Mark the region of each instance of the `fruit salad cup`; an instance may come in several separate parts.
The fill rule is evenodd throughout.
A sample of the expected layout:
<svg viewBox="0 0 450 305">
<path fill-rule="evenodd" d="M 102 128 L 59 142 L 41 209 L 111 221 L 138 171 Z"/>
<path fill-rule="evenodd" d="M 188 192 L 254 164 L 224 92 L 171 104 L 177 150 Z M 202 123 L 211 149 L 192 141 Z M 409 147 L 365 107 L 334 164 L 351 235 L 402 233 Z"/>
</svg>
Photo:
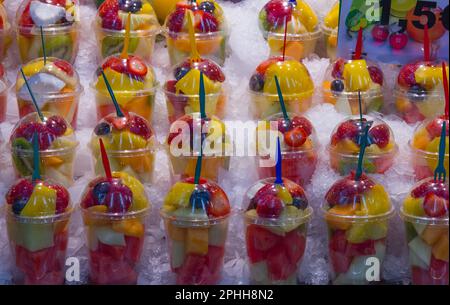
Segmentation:
<svg viewBox="0 0 450 305">
<path fill-rule="evenodd" d="M 11 42 L 11 38 L 10 36 L 12 31 L 11 30 L 11 26 L 9 22 L 8 21 L 8 17 L 5 9 L 1 3 L 0 4 L 0 62 L 2 62 L 5 56 L 9 46 Z"/>
<path fill-rule="evenodd" d="M 154 9 L 160 23 L 160 24 L 164 24 L 165 21 L 168 15 L 175 9 L 176 5 L 180 0 L 150 0 L 150 3 Z"/>
<path fill-rule="evenodd" d="M 36 100 L 41 110 L 53 113 L 61 116 L 75 128 L 77 127 L 77 118 L 80 96 L 83 91 L 78 74 L 70 63 L 64 60 L 51 57 L 46 59 L 46 64 L 43 58 L 38 58 L 31 61 L 22 66 L 23 71 L 27 79 Z M 31 96 L 28 90 L 22 75 L 19 70 L 16 81 L 16 92 L 19 114 L 21 118 L 35 111 Z"/>
<path fill-rule="evenodd" d="M 103 61 L 102 68 L 113 90 L 117 101 L 123 111 L 129 112 L 133 112 L 145 118 L 148 122 L 152 122 L 155 101 L 156 89 L 158 85 L 153 68 L 145 63 L 140 57 L 133 55 L 128 55 L 128 58 L 122 59 L 120 55 L 112 55 Z M 95 92 L 96 103 L 97 107 L 97 115 L 98 121 L 111 113 L 115 112 L 115 108 L 104 80 L 99 69 L 94 76 L 94 81 L 91 86 Z"/>
<path fill-rule="evenodd" d="M 359 91 L 361 94 L 362 106 L 362 110 L 364 114 L 371 112 L 380 112 L 384 105 L 383 89 L 384 77 L 382 70 L 374 63 L 364 59 L 356 60 L 346 60 L 342 58 L 338 58 L 327 69 L 322 86 L 322 94 L 323 102 L 333 104 L 337 111 L 349 115 L 355 115 L 359 114 Z"/>
<path fill-rule="evenodd" d="M 177 3 L 175 9 L 167 18 L 165 23 L 166 33 L 166 38 L 170 59 L 171 65 L 177 65 L 191 55 L 191 42 L 190 40 L 188 20 L 187 14 L 193 14 L 193 18 L 197 50 L 201 57 L 210 59 L 222 66 L 225 61 L 227 49 L 228 33 L 225 17 L 222 9 L 218 3 L 213 0 L 198 0 L 196 1 L 184 0 Z"/>
<path fill-rule="evenodd" d="M 36 285 L 60 285 L 65 283 L 65 271 L 66 253 L 69 235 L 69 222 L 72 211 L 72 207 L 69 194 L 65 187 L 49 180 L 33 182 L 30 178 L 22 178 L 10 188 L 6 196 L 7 207 L 6 218 L 8 235 L 14 261 L 13 276 L 15 284 Z"/>
<path fill-rule="evenodd" d="M 286 284 L 293 285 L 297 284 L 297 278 L 299 270 L 306 247 L 307 227 L 313 212 L 312 208 L 308 206 L 308 200 L 302 187 L 287 179 L 283 179 L 283 184 L 275 184 L 275 178 L 268 178 L 258 182 L 247 191 L 243 203 L 246 210 L 244 215 L 246 244 L 251 281 L 253 285 L 276 285 Z"/>
<path fill-rule="evenodd" d="M 381 274 L 382 267 L 386 251 L 386 237 L 388 233 L 388 221 L 394 211 L 388 195 L 383 186 L 379 184 L 364 174 L 357 180 L 353 171 L 350 175 L 336 182 L 327 193 L 322 208 L 329 232 L 329 256 L 332 273 L 332 283 L 336 285 L 357 285 L 370 284 L 365 274 L 372 265 L 366 263 L 370 260 L 376 259 L 381 270 L 374 270 L 375 274 Z"/>
<path fill-rule="evenodd" d="M 55 57 L 74 63 L 78 50 L 79 39 L 78 18 L 78 0 L 24 0 L 19 8 L 17 12 L 16 19 L 17 43 L 19 48 L 20 62 L 25 63 L 37 58 L 43 57 L 44 53 L 42 48 L 41 27 L 44 39 L 45 47 L 45 54 L 50 57 Z"/>
<path fill-rule="evenodd" d="M 7 102 L 9 87 L 7 80 L 3 78 L 4 69 L 2 64 L 0 62 L 0 123 L 4 122 L 6 118 L 7 106 Z"/>
<path fill-rule="evenodd" d="M 80 205 L 86 233 L 89 252 L 89 279 L 92 284 L 103 285 L 133 285 L 137 283 L 139 268 L 139 264 L 144 246 L 146 217 L 151 208 L 143 186 L 137 179 L 123 172 L 113 172 L 111 180 L 105 177 L 98 177 L 89 183 L 82 196 Z"/>
<path fill-rule="evenodd" d="M 171 124 L 170 131 L 167 140 L 167 146 L 171 168 L 171 179 L 173 184 L 183 179 L 194 176 L 198 157 L 200 153 L 200 144 L 201 140 L 200 135 L 204 137 L 201 176 L 205 178 L 216 182 L 220 180 L 223 171 L 229 171 L 230 158 L 227 152 L 230 144 L 230 140 L 226 133 L 226 125 L 216 117 L 208 118 L 202 120 L 199 113 L 194 113 L 190 115 L 186 115 Z"/>
<path fill-rule="evenodd" d="M 160 27 L 155 13 L 149 1 L 145 0 L 107 0 L 99 7 L 94 26 L 97 38 L 100 60 L 104 59 L 111 55 L 121 52 L 124 46 L 125 36 L 125 29 L 129 12 L 131 13 L 130 38 L 128 52 L 138 56 L 148 62 L 152 59 L 156 36 L 160 33 Z"/>
<path fill-rule="evenodd" d="M 332 134 L 328 149 L 330 157 L 331 168 L 341 175 L 344 176 L 349 174 L 351 170 L 356 169 L 358 163 L 360 148 L 360 144 L 362 143 L 365 129 L 368 124 L 370 127 L 367 141 L 367 145 L 363 161 L 363 168 L 366 173 L 383 174 L 391 167 L 398 152 L 398 147 L 395 141 L 394 135 L 390 127 L 384 121 L 365 116 L 361 122 L 360 118 L 355 116 L 345 120 L 336 127 Z"/>
<path fill-rule="evenodd" d="M 412 155 L 414 173 L 417 180 L 421 180 L 434 175 L 434 172 L 438 163 L 439 147 L 441 136 L 442 126 L 445 120 L 446 122 L 446 146 L 444 167 L 449 174 L 449 120 L 444 118 L 446 116 L 438 116 L 433 119 L 427 120 L 418 126 L 410 143 Z"/>
<path fill-rule="evenodd" d="M 285 54 L 296 60 L 300 60 L 308 56 L 315 51 L 316 45 L 321 35 L 318 18 L 316 14 L 308 4 L 302 0 L 293 1 L 283 0 L 270 0 L 262 9 L 259 14 L 259 22 L 260 28 L 263 33 L 264 37 L 268 41 L 271 56 L 278 56 L 282 55 L 285 49 Z M 286 45 L 284 48 L 285 36 L 286 31 Z M 286 21 L 288 21 L 287 26 L 286 30 Z"/>
<path fill-rule="evenodd" d="M 262 119 L 281 112 L 281 108 L 276 87 L 275 76 L 278 78 L 287 111 L 296 114 L 300 114 L 308 110 L 312 104 L 312 97 L 314 93 L 314 84 L 308 71 L 303 64 L 293 59 L 286 58 L 285 61 L 282 56 L 279 57 L 272 57 L 260 64 L 252 76 L 249 83 L 249 87 L 251 98 L 250 111 L 254 119 Z"/>
<path fill-rule="evenodd" d="M 336 57 L 337 46 L 338 38 L 338 30 L 340 10 L 340 1 L 336 1 L 332 8 L 327 14 L 324 19 L 324 21 L 321 27 L 326 47 L 326 55 L 333 61 Z"/>
<path fill-rule="evenodd" d="M 203 71 L 205 86 L 205 108 L 206 114 L 210 117 L 214 115 L 220 118 L 224 117 L 226 102 L 226 98 L 225 89 L 223 85 L 225 78 L 221 68 L 215 63 L 208 59 L 203 59 L 196 61 L 187 59 L 173 69 L 173 79 L 168 80 L 164 87 L 168 112 L 168 119 L 171 124 L 177 119 L 187 114 L 195 113 L 200 111 L 200 102 L 199 91 L 200 75 Z"/>
<path fill-rule="evenodd" d="M 114 114 L 110 114 L 99 122 L 95 128 L 91 139 L 90 146 L 94 163 L 94 167 L 96 175 L 104 175 L 104 170 L 100 153 L 99 138 L 102 139 L 109 158 L 110 166 L 113 171 L 118 171 L 127 173 L 135 177 L 144 184 L 152 181 L 156 144 L 156 138 L 148 122 L 143 118 L 133 113 L 128 113 L 125 117 L 121 118 Z"/>
<path fill-rule="evenodd" d="M 32 175 L 33 169 L 33 154 L 32 141 L 35 131 L 38 135 L 40 152 L 41 173 L 46 179 L 50 179 L 67 187 L 71 185 L 74 181 L 74 165 L 75 155 L 78 144 L 73 130 L 69 123 L 60 116 L 45 112 L 43 113 L 44 121 L 42 122 L 36 112 L 29 114 L 21 119 L 15 126 L 10 139 L 10 146 L 13 164 L 17 176 L 22 177 L 27 177 Z"/>
<path fill-rule="evenodd" d="M 414 63 L 405 65 L 399 73 L 394 91 L 394 95 L 396 108 L 399 114 L 407 123 L 412 124 L 422 121 L 426 119 L 431 119 L 444 112 L 444 91 L 442 83 L 443 74 L 441 62 L 426 62 L 421 61 Z M 448 76 L 448 67 L 447 74 Z"/>
<path fill-rule="evenodd" d="M 263 147 L 265 140 L 271 135 L 276 135 L 272 132 L 282 133 L 281 140 L 282 168 L 282 176 L 291 180 L 299 185 L 304 186 L 309 183 L 315 171 L 318 160 L 318 143 L 314 129 L 310 121 L 305 117 L 294 115 L 289 115 L 290 120 L 286 121 L 281 113 L 270 117 L 258 125 L 257 144 L 259 156 L 257 159 L 257 166 L 260 179 L 262 179 L 276 176 L 276 166 L 264 166 L 263 162 L 269 162 L 270 156 L 267 147 Z M 271 122 L 275 122 L 275 129 L 274 131 L 271 127 Z M 260 135 L 266 138 L 260 140 Z M 275 152 L 271 154 L 275 157 Z"/>
<path fill-rule="evenodd" d="M 403 204 L 401 211 L 401 215 L 405 223 L 406 238 L 408 246 L 413 285 L 449 285 L 449 196 L 448 181 L 436 181 L 432 178 L 427 178 L 419 182 L 408 195 Z"/>
<path fill-rule="evenodd" d="M 229 218 L 231 211 L 230 203 L 224 191 L 214 182 L 200 178 L 199 183 L 195 185 L 195 180 L 191 177 L 174 184 L 165 198 L 161 213 L 165 224 L 171 270 L 176 276 L 176 283 L 182 285 L 211 285 L 218 284 L 221 278 Z"/>
</svg>

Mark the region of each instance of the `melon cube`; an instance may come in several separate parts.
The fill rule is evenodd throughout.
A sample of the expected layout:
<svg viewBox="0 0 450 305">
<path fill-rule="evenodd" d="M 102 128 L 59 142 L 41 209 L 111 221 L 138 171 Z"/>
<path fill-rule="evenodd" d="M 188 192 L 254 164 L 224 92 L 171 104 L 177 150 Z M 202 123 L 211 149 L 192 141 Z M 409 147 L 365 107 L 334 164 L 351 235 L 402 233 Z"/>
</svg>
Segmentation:
<svg viewBox="0 0 450 305">
<path fill-rule="evenodd" d="M 449 262 L 449 239 L 448 234 L 444 235 L 441 235 L 441 237 L 437 243 L 435 243 L 432 249 L 433 256 L 437 259 Z"/>
<path fill-rule="evenodd" d="M 188 228 L 186 232 L 186 251 L 188 254 L 192 254 L 205 255 L 208 253 L 208 234 L 209 229 L 207 228 Z"/>
</svg>

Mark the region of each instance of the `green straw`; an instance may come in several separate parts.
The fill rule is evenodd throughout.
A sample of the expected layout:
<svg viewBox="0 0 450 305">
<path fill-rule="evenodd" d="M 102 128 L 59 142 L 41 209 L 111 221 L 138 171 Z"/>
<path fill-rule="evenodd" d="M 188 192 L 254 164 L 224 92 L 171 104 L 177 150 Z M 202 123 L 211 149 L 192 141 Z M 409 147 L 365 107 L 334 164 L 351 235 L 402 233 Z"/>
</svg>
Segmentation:
<svg viewBox="0 0 450 305">
<path fill-rule="evenodd" d="M 287 122 L 290 122 L 290 119 L 287 113 L 287 111 L 285 105 L 283 96 L 279 82 L 277 76 L 275 76 L 275 81 L 278 95 L 281 108 L 284 118 Z"/>
<path fill-rule="evenodd" d="M 365 128 L 363 139 L 360 144 L 360 149 L 357 168 L 355 179 L 357 181 L 359 180 L 363 172 L 363 161 L 366 148 L 368 143 L 367 142 L 368 134 L 370 127 L 368 124 Z"/>
<path fill-rule="evenodd" d="M 204 79 L 203 72 L 201 72 L 200 75 L 200 84 L 199 88 L 200 104 L 201 126 L 203 126 L 203 120 L 207 118 L 205 111 L 205 92 Z M 199 185 L 202 166 L 203 144 L 203 136 L 202 131 L 201 129 L 200 150 L 200 154 L 198 157 L 195 169 L 194 183 Z"/>
<path fill-rule="evenodd" d="M 200 103 L 200 110 L 201 118 L 202 120 L 207 118 L 206 112 L 205 110 L 206 98 L 204 82 L 204 76 L 202 71 L 200 74 L 199 99 Z"/>
<path fill-rule="evenodd" d="M 42 122 L 44 121 L 44 117 L 41 111 L 40 110 L 36 100 L 31 89 L 31 88 L 25 75 L 22 68 L 20 68 L 20 71 L 25 82 L 25 84 L 30 95 L 34 106 L 39 117 Z"/>
<path fill-rule="evenodd" d="M 47 62 L 47 60 L 46 51 L 43 32 L 43 28 L 41 25 L 40 29 L 41 43 L 43 52 L 44 64 L 45 66 Z"/>
<path fill-rule="evenodd" d="M 439 158 L 438 165 L 434 173 L 434 180 L 437 181 L 441 181 L 441 179 L 444 183 L 446 180 L 446 172 L 444 164 L 445 160 L 446 142 L 446 121 L 444 120 L 442 128 L 440 141 L 439 150 Z"/>
<path fill-rule="evenodd" d="M 32 180 L 34 184 L 37 180 L 41 180 L 40 169 L 40 160 L 39 145 L 38 136 L 37 132 L 34 132 L 32 140 L 33 154 L 33 167 Z"/>
<path fill-rule="evenodd" d="M 107 88 L 114 105 L 118 117 L 125 117 L 125 116 L 120 107 L 117 101 L 113 91 L 109 82 L 102 68 L 100 68 L 100 71 L 102 75 Z"/>
</svg>

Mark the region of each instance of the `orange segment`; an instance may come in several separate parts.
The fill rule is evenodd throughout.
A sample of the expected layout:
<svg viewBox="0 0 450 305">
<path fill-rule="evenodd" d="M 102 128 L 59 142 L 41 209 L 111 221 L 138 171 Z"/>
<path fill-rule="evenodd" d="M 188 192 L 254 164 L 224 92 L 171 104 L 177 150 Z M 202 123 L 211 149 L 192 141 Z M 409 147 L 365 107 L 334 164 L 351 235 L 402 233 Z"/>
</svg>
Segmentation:
<svg viewBox="0 0 450 305">
<path fill-rule="evenodd" d="M 146 96 L 141 96 L 143 97 L 138 97 L 132 100 L 126 104 L 124 108 L 129 112 L 133 112 L 143 117 L 148 120 L 151 116 L 152 110 L 150 97 Z"/>
<path fill-rule="evenodd" d="M 338 206 L 335 206 L 329 210 L 329 214 L 326 214 L 326 217 L 325 217 L 327 221 L 329 226 L 334 229 L 347 230 L 351 227 L 351 223 L 346 221 L 339 217 L 340 216 L 353 216 L 358 209 L 358 205 L 354 205 L 350 204 L 348 205 Z"/>
<path fill-rule="evenodd" d="M 139 220 L 135 219 L 128 219 L 126 220 L 116 221 L 112 223 L 112 228 L 114 231 L 122 233 L 128 236 L 138 237 L 142 237 L 144 234 L 144 227 L 142 223 Z"/>
</svg>

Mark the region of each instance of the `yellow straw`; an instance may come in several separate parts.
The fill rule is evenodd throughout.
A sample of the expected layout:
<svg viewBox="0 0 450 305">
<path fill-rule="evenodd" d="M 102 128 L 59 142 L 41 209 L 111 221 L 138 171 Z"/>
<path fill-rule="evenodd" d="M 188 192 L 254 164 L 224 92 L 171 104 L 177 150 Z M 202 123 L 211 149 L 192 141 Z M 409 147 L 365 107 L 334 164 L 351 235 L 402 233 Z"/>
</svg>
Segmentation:
<svg viewBox="0 0 450 305">
<path fill-rule="evenodd" d="M 193 23 L 193 19 L 192 15 L 193 15 L 192 11 L 188 10 L 187 14 L 188 22 L 189 35 L 191 48 L 191 61 L 200 61 L 201 58 L 198 52 L 196 43 L 194 26 Z"/>
<path fill-rule="evenodd" d="M 128 53 L 130 37 L 131 18 L 131 14 L 129 11 L 127 18 L 125 29 L 124 46 L 121 54 L 121 58 L 124 59 L 128 59 Z"/>
</svg>

